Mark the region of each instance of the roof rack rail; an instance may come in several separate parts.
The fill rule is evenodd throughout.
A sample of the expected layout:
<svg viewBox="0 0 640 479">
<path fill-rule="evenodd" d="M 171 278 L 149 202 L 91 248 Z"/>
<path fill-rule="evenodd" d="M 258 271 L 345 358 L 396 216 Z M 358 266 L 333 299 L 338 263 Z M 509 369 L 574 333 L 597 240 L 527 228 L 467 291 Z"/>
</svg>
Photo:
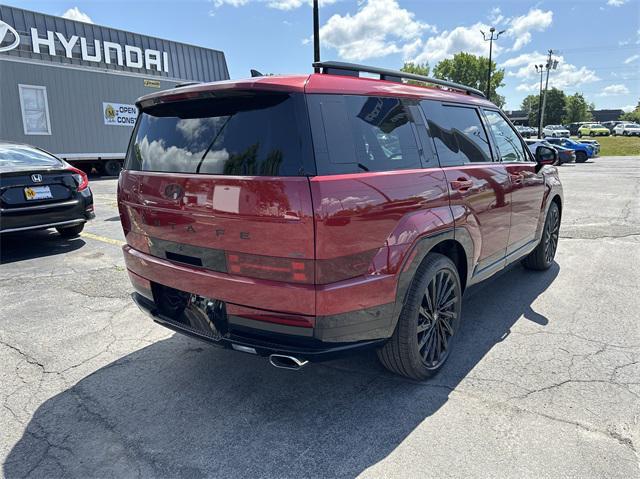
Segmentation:
<svg viewBox="0 0 640 479">
<path fill-rule="evenodd" d="M 381 80 L 395 81 L 399 82 L 403 79 L 408 79 L 420 81 L 464 92 L 467 94 L 486 98 L 485 94 L 479 90 L 471 87 L 456 83 L 416 74 L 401 71 L 343 62 L 329 61 L 324 62 L 313 62 L 313 68 L 321 68 L 323 73 L 353 76 L 359 76 L 359 72 L 378 74 Z"/>
</svg>

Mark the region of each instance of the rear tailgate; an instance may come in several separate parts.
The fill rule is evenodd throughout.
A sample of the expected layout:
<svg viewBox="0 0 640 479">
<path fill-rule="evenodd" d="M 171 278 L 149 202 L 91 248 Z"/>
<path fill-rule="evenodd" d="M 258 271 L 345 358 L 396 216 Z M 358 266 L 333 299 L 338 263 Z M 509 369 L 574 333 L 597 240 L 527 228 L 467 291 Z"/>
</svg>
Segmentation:
<svg viewBox="0 0 640 479">
<path fill-rule="evenodd" d="M 140 276 L 165 285 L 232 303 L 264 309 L 312 315 L 315 311 L 314 280 L 314 224 L 308 175 L 313 159 L 310 152 L 308 126 L 300 109 L 304 104 L 303 97 L 289 94 L 258 94 L 254 93 L 230 98 L 203 99 L 157 106 L 143 110 L 132 140 L 126 166 L 119 183 L 120 210 L 128 244 L 135 249 L 164 261 L 157 263 L 130 260 L 127 266 Z M 162 268 L 163 263 L 172 265 L 171 274 Z"/>
</svg>

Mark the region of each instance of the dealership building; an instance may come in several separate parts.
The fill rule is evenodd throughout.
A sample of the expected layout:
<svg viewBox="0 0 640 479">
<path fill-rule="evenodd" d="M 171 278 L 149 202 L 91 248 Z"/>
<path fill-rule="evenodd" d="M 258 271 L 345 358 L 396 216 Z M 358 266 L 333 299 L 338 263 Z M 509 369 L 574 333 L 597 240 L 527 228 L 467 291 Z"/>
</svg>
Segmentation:
<svg viewBox="0 0 640 479">
<path fill-rule="evenodd" d="M 137 114 L 135 100 L 140 96 L 188 82 L 205 82 L 229 79 L 224 53 L 219 51 L 30 11 L 0 4 L 0 139 L 39 146 L 77 165 L 95 166 L 108 173 L 116 172 L 120 167 Z"/>
</svg>

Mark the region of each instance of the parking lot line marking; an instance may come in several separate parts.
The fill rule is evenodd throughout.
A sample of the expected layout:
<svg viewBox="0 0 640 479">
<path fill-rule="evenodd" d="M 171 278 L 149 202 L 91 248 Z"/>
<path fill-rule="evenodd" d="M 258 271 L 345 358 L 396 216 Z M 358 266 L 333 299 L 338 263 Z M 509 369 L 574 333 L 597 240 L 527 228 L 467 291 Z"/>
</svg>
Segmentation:
<svg viewBox="0 0 640 479">
<path fill-rule="evenodd" d="M 87 232 L 82 232 L 80 236 L 91 239 L 118 246 L 122 246 L 126 243 L 123 241 L 114 239 L 102 236 Z"/>
</svg>

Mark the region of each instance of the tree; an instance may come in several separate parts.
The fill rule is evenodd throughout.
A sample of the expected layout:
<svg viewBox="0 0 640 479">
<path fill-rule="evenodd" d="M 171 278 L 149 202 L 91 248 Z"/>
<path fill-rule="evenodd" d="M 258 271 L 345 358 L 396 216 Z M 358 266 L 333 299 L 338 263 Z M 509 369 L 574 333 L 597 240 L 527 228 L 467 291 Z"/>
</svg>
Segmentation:
<svg viewBox="0 0 640 479">
<path fill-rule="evenodd" d="M 412 62 L 406 62 L 400 70 L 407 73 L 418 74 L 418 75 L 429 76 L 430 68 L 428 63 L 420 63 L 416 64 Z M 409 84 L 417 85 L 421 85 L 425 83 L 419 81 L 413 80 L 407 80 L 406 82 Z"/>
<path fill-rule="evenodd" d="M 639 100 L 637 105 L 633 111 L 625 113 L 624 114 L 620 116 L 620 120 L 627 121 L 635 122 L 640 124 L 640 100 Z"/>
<path fill-rule="evenodd" d="M 563 120 L 565 124 L 576 122 L 592 121 L 593 117 L 592 112 L 594 108 L 594 104 L 589 104 L 581 93 L 577 93 L 566 97 L 565 110 L 565 114 Z"/>
<path fill-rule="evenodd" d="M 529 95 L 524 98 L 521 105 L 521 109 L 529 114 L 528 115 L 529 125 L 533 127 L 537 127 L 538 125 L 539 99 L 539 95 Z"/>
<path fill-rule="evenodd" d="M 563 91 L 556 88 L 552 88 L 547 91 L 547 95 L 545 109 L 543 116 L 544 125 L 543 126 L 551 124 L 561 124 L 565 113 L 566 97 Z"/>
<path fill-rule="evenodd" d="M 453 58 L 440 61 L 435 67 L 433 73 L 436 78 L 447 80 L 476 88 L 486 93 L 488 69 L 488 58 L 482 57 L 467 53 L 462 52 L 454 55 Z M 497 88 L 504 86 L 503 80 L 505 74 L 504 69 L 498 70 L 496 63 L 491 61 L 491 72 L 492 70 L 490 97 L 493 102 L 500 107 L 504 106 L 505 101 L 504 97 L 496 93 Z"/>
</svg>

